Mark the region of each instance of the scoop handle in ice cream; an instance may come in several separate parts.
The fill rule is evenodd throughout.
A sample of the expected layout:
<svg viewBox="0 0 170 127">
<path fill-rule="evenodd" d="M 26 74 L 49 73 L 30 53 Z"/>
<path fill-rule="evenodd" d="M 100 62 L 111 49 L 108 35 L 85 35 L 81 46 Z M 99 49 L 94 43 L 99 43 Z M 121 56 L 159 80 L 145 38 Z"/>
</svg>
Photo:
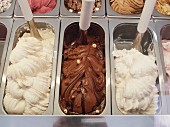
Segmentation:
<svg viewBox="0 0 170 127">
<path fill-rule="evenodd" d="M 138 24 L 137 29 L 139 33 L 145 33 L 147 29 L 151 16 L 152 13 L 156 2 L 156 0 L 146 0 L 145 3 L 143 10 L 141 15 L 140 20 Z"/>
<path fill-rule="evenodd" d="M 33 19 L 33 15 L 29 5 L 28 0 L 18 0 L 18 3 L 20 7 L 24 17 L 26 21 L 31 21 Z"/>
<path fill-rule="evenodd" d="M 81 12 L 79 25 L 81 30 L 87 30 L 90 26 L 91 17 L 92 17 L 93 8 L 95 0 L 82 0 L 82 7 Z"/>
</svg>

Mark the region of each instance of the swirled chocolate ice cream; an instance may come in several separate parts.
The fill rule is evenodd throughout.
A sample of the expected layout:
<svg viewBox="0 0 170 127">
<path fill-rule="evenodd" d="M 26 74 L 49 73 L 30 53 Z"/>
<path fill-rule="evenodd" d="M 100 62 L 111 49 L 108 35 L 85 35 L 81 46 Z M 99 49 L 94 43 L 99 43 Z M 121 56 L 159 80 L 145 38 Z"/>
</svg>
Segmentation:
<svg viewBox="0 0 170 127">
<path fill-rule="evenodd" d="M 63 59 L 62 68 L 62 72 L 60 92 L 60 106 L 62 110 L 65 114 L 99 114 L 103 111 L 105 104 L 105 84 L 106 80 L 105 75 L 106 71 L 105 70 L 105 62 L 104 49 L 104 45 L 101 45 L 99 41 L 99 37 L 90 37 L 88 36 L 87 40 L 88 44 L 86 45 L 80 44 L 82 45 L 74 46 L 68 45 L 64 45 Z"/>
</svg>

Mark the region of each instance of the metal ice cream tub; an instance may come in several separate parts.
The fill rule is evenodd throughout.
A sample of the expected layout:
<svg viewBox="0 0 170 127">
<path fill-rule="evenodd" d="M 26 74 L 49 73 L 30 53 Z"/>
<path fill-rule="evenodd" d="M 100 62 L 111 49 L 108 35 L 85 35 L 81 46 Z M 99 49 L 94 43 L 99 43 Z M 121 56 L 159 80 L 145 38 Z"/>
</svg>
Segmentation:
<svg viewBox="0 0 170 127">
<path fill-rule="evenodd" d="M 80 13 L 73 13 L 72 10 L 69 9 L 66 3 L 70 2 L 68 1 L 70 0 L 61 0 L 60 12 L 60 16 L 63 17 L 80 17 Z M 92 17 L 105 17 L 105 0 L 95 0 L 97 1 L 101 1 L 101 7 L 96 10 L 96 11 L 92 13 Z"/>
<path fill-rule="evenodd" d="M 165 93 L 164 97 L 165 97 L 167 101 L 167 105 L 166 105 L 168 112 L 166 113 L 170 114 L 170 107 L 169 109 L 170 103 L 170 93 L 169 95 L 170 88 L 170 84 L 168 83 L 167 82 L 167 78 L 165 65 L 163 51 L 162 41 L 160 40 L 170 40 L 170 28 L 169 30 L 170 26 L 170 21 L 168 20 L 155 20 L 156 30 L 158 38 L 159 45 L 160 49 L 160 53 L 161 57 L 162 67 L 163 73 L 162 73 L 164 81 L 163 84 Z"/>
<path fill-rule="evenodd" d="M 2 17 L 7 18 L 9 18 L 13 16 L 14 9 L 16 1 L 17 0 L 12 0 L 12 3 L 10 7 L 9 6 L 9 10 L 8 8 L 5 12 L 0 13 L 0 18 L 4 18 Z"/>
<path fill-rule="evenodd" d="M 112 115 L 119 115 L 124 114 L 118 107 L 116 99 L 116 91 L 115 64 L 115 60 L 112 54 L 112 53 L 115 49 L 115 48 L 119 50 L 126 49 L 128 50 L 132 48 L 132 44 L 137 32 L 137 26 L 138 20 L 124 20 L 116 19 L 112 20 L 113 19 L 109 20 L 110 38 L 110 48 L 111 68 L 111 75 L 112 103 Z M 163 82 L 162 71 L 161 66 L 162 68 L 159 50 L 159 45 L 157 39 L 156 33 L 155 31 L 153 22 L 150 22 L 148 29 L 145 33 L 141 43 L 142 43 L 143 54 L 147 55 L 148 54 L 148 50 L 154 50 L 154 54 L 156 58 L 156 62 L 158 69 L 158 77 L 155 84 L 158 89 L 158 95 L 159 93 L 158 100 L 158 104 L 157 102 L 158 109 L 156 110 L 156 114 L 160 114 L 164 112 L 162 111 L 161 113 L 161 109 L 166 111 L 166 103 L 165 98 L 162 98 L 162 95 L 164 95 L 162 88 Z"/>
<path fill-rule="evenodd" d="M 7 51 L 10 38 L 11 31 L 12 27 L 13 21 L 12 19 L 1 19 L 0 22 L 0 33 L 1 31 L 0 38 L 0 89 L 1 87 L 1 80 L 4 67 L 5 59 L 6 59 L 6 55 Z"/>
<path fill-rule="evenodd" d="M 46 13 L 40 14 L 33 14 L 34 17 L 58 17 L 59 15 L 59 14 L 60 0 L 56 0 L 56 5 L 52 11 Z M 17 1 L 16 4 L 14 12 L 14 17 L 23 17 L 23 15 L 18 3 Z"/>
<path fill-rule="evenodd" d="M 57 59 L 58 45 L 59 33 L 60 21 L 57 19 L 46 19 L 40 18 L 42 19 L 35 19 L 36 25 L 37 23 L 37 28 L 44 29 L 48 28 L 49 29 L 53 31 L 55 35 L 54 46 L 53 50 L 52 70 L 50 78 L 51 78 L 50 81 L 49 102 L 49 104 L 46 110 L 43 114 L 44 115 L 51 115 L 53 112 L 54 91 L 55 85 L 56 68 L 57 64 Z M 5 64 L 2 81 L 1 85 L 2 89 L 2 90 L 0 93 L 0 105 L 1 109 L 0 110 L 0 114 L 7 114 L 7 112 L 5 110 L 4 104 L 4 100 L 7 84 L 7 70 L 10 63 L 9 59 L 11 52 L 16 45 L 18 41 L 18 38 L 22 37 L 25 32 L 29 32 L 28 25 L 24 19 L 16 19 L 13 25 L 13 27 L 11 37 L 9 44 L 9 46 L 7 55 L 6 59 Z"/>
<path fill-rule="evenodd" d="M 121 14 L 115 11 L 111 8 L 110 0 L 106 0 L 106 5 L 107 17 L 112 18 L 140 18 L 141 14 Z"/>
<path fill-rule="evenodd" d="M 99 104 L 102 108 L 102 111 L 100 107 L 98 111 L 95 109 L 87 113 L 77 113 L 79 112 L 73 113 L 75 111 L 71 109 L 66 112 L 60 104 L 62 96 L 61 91 L 62 90 L 61 86 L 64 87 L 61 85 L 63 82 L 63 72 L 62 70 L 64 59 L 63 53 L 66 52 L 66 50 L 64 50 L 66 44 L 67 45 L 73 45 L 67 41 L 74 40 L 77 35 L 79 32 L 79 19 L 74 18 L 68 19 L 70 18 L 63 18 L 61 22 L 62 22 L 61 27 L 60 39 L 59 52 L 57 69 L 56 86 L 55 92 L 54 111 L 54 115 L 62 115 L 66 114 L 73 115 L 83 115 L 81 114 L 87 115 L 85 114 L 91 115 L 96 114 L 94 113 L 101 115 L 109 115 L 111 114 L 111 110 L 110 85 L 110 78 L 109 51 L 109 42 L 108 25 L 108 21 L 104 19 L 92 19 L 90 28 L 89 28 L 87 33 L 88 33 L 89 36 L 100 36 L 101 41 L 98 41 L 103 45 L 104 45 L 103 53 L 105 62 L 105 76 L 104 89 L 103 89 L 105 92 L 105 101 L 101 101 L 103 102 Z M 87 96 L 84 95 L 84 99 L 82 96 L 81 99 L 81 107 L 83 111 L 82 105 L 84 105 L 85 108 L 83 109 L 87 109 L 87 104 L 85 107 L 85 100 Z M 73 97 L 73 96 L 77 98 L 80 94 L 78 95 L 72 96 L 72 94 L 68 95 Z M 72 88 L 68 90 L 74 91 L 74 89 Z M 91 45 L 88 44 L 88 46 L 92 48 Z M 81 64 L 81 58 L 80 60 L 80 64 L 82 65 L 83 63 Z M 83 86 L 83 90 L 84 88 L 86 86 Z M 79 88 L 80 84 L 77 88 Z M 91 86 L 89 85 L 85 84 L 88 86 Z M 95 90 L 94 92 L 91 93 L 95 93 Z M 94 73 L 93 70 L 92 73 Z M 102 90 L 101 93 L 103 93 Z M 92 97 L 94 94 L 91 96 Z"/>
</svg>

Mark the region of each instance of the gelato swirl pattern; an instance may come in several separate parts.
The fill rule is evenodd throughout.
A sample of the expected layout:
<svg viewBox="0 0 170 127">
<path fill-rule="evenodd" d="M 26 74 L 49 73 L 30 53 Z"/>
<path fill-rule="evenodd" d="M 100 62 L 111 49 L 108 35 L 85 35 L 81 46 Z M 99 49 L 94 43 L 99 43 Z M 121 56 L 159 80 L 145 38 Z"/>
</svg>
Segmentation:
<svg viewBox="0 0 170 127">
<path fill-rule="evenodd" d="M 51 82 L 52 64 L 53 56 L 54 40 L 54 36 L 55 38 L 53 31 L 50 29 L 47 29 L 43 30 L 39 30 L 40 34 L 43 38 L 43 39 L 44 40 L 40 41 L 35 38 L 30 36 L 30 33 L 24 33 L 24 35 L 20 38 L 15 47 L 12 51 L 9 58 L 10 64 L 7 70 L 7 80 L 4 99 L 3 98 L 3 103 L 5 110 L 8 114 L 16 114 L 37 115 L 42 114 L 47 108 L 49 103 L 49 99 Z"/>
<path fill-rule="evenodd" d="M 98 114 L 102 112 L 105 105 L 105 86 L 106 82 L 105 75 L 106 72 L 105 67 L 104 46 L 100 45 L 99 41 L 97 37 L 88 37 L 88 45 L 84 45 L 74 46 L 64 45 L 63 59 L 62 68 L 62 80 L 60 92 L 60 106 L 64 113 L 67 114 Z"/>
<path fill-rule="evenodd" d="M 156 7 L 157 11 L 162 14 L 170 16 L 170 0 L 157 0 Z"/>
<path fill-rule="evenodd" d="M 158 90 L 156 86 L 155 87 L 157 76 L 158 78 L 158 69 L 155 63 L 155 59 L 156 58 L 151 55 L 147 56 L 142 54 L 138 50 L 134 49 L 128 50 L 125 49 L 121 50 L 117 50 L 113 51 L 113 55 L 115 59 L 115 68 L 116 88 L 116 99 L 117 105 L 120 111 L 125 114 L 155 114 L 157 109 L 158 109 Z"/>
<path fill-rule="evenodd" d="M 30 6 L 33 13 L 36 14 L 42 14 L 50 12 L 55 8 L 56 4 L 56 0 L 28 0 Z"/>
<path fill-rule="evenodd" d="M 112 9 L 117 12 L 121 14 L 140 14 L 142 11 L 144 4 L 144 0 L 110 0 L 110 4 Z"/>
</svg>

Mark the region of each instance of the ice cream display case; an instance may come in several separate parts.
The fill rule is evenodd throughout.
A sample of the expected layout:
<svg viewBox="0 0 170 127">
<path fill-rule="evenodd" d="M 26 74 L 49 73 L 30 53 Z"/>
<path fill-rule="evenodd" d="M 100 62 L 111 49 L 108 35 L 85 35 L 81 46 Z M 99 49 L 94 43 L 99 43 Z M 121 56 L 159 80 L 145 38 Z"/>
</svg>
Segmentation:
<svg viewBox="0 0 170 127">
<path fill-rule="evenodd" d="M 42 19 L 35 19 L 37 27 L 43 40 L 38 40 L 30 36 L 29 29 L 28 25 L 24 19 L 15 19 L 10 40 L 6 59 L 3 74 L 3 79 L 1 85 L 0 98 L 1 100 L 0 105 L 1 109 L 0 110 L 1 114 L 26 115 L 52 115 L 53 111 L 53 103 L 54 99 L 55 87 L 56 68 L 57 64 L 59 31 L 60 27 L 60 21 L 57 19 L 46 19 L 40 18 Z"/>
<path fill-rule="evenodd" d="M 169 73 L 170 67 L 169 69 L 170 64 L 169 60 L 170 56 L 170 40 L 169 42 L 170 38 L 170 24 L 169 20 L 155 20 L 157 34 L 159 41 L 161 49 L 162 58 L 161 62 L 162 60 L 163 74 L 165 78 L 164 80 L 165 92 L 166 92 L 167 102 L 168 114 L 170 114 L 170 107 L 169 109 L 170 103 L 170 71 Z"/>
<path fill-rule="evenodd" d="M 133 48 L 133 41 L 137 32 L 137 28 L 136 30 L 138 20 L 131 20 L 112 19 L 109 20 L 110 40 L 110 49 L 111 71 L 111 78 L 112 100 L 112 115 L 119 115 L 123 114 L 130 115 L 148 115 L 161 114 L 161 111 L 167 109 L 162 109 L 166 103 L 166 99 L 161 96 L 165 95 L 163 89 L 163 80 L 164 78 L 162 74 L 162 65 L 158 41 L 156 35 L 154 23 L 150 22 L 148 29 L 144 35 L 141 43 L 142 49 L 142 53 Z"/>
<path fill-rule="evenodd" d="M 133 42 L 137 33 L 137 26 L 144 4 L 145 0 L 95 0 L 90 28 L 87 31 L 87 38 L 82 37 L 79 27 L 82 0 L 28 0 L 41 36 L 43 36 L 43 40 L 41 41 L 31 37 L 29 27 L 23 16 L 17 0 L 12 0 L 11 6 L 5 11 L 0 13 L 0 99 L 0 115 L 53 115 L 70 116 L 72 115 L 79 116 L 94 115 L 92 116 L 115 115 L 127 116 L 134 115 L 155 115 L 170 114 L 170 84 L 169 59 L 170 55 L 169 51 L 170 45 L 170 34 L 169 3 L 165 5 L 158 0 L 150 20 L 149 26 L 142 40 L 141 48 L 142 52 L 132 48 L 134 44 Z M 10 2 L 11 0 L 5 0 Z"/>
<path fill-rule="evenodd" d="M 72 43 L 78 39 L 79 27 L 78 23 L 79 19 L 73 18 L 64 18 L 61 22 L 61 29 L 64 31 L 61 31 L 60 36 L 59 54 L 57 71 L 55 96 L 54 109 L 54 115 L 86 115 L 84 114 L 93 115 L 111 115 L 111 106 L 110 85 L 110 72 L 109 45 L 108 21 L 104 19 L 92 19 L 91 25 L 87 32 L 87 44 Z"/>
<path fill-rule="evenodd" d="M 5 17 L 5 18 L 9 18 L 13 16 L 14 9 L 16 1 L 17 0 L 3 0 L 5 1 L 1 0 L 0 3 L 0 18 Z"/>
<path fill-rule="evenodd" d="M 0 85 L 1 83 L 1 81 L 4 67 L 6 55 L 8 47 L 8 44 L 10 40 L 10 36 L 12 28 L 13 20 L 11 19 L 1 19 L 0 22 L 0 34 L 1 32 L 0 37 Z M 0 86 L 1 89 L 1 85 Z"/>
<path fill-rule="evenodd" d="M 58 17 L 59 15 L 60 0 L 48 0 L 44 1 L 38 0 L 40 1 L 32 0 L 28 0 L 30 7 L 33 13 L 34 17 Z M 23 17 L 23 15 L 19 6 L 18 2 L 16 2 L 16 4 L 14 12 L 14 17 Z"/>
<path fill-rule="evenodd" d="M 60 12 L 60 16 L 63 17 L 80 17 L 81 7 L 82 1 L 80 0 L 78 0 L 78 3 L 77 0 L 61 0 Z M 93 13 L 92 16 L 95 17 L 105 17 L 105 0 L 95 0 L 95 4 L 93 9 Z"/>
</svg>

